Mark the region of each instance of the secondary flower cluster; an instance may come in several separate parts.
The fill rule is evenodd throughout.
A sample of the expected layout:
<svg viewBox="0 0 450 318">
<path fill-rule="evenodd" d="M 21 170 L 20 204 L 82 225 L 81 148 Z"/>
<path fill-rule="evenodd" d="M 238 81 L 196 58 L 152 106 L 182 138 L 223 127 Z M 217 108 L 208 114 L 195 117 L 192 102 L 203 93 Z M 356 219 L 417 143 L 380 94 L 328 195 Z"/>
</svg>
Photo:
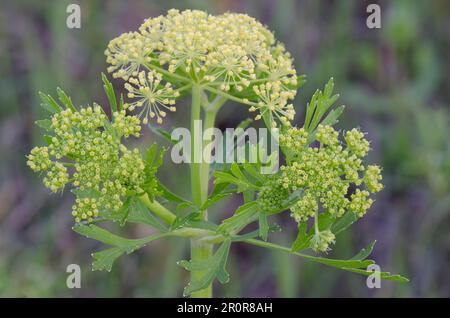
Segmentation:
<svg viewBox="0 0 450 318">
<path fill-rule="evenodd" d="M 145 165 L 138 149 L 130 150 L 121 143 L 122 137 L 139 136 L 140 127 L 139 118 L 132 116 L 126 116 L 124 111 L 113 113 L 113 119 L 111 123 L 99 105 L 92 107 L 83 108 L 78 111 L 67 109 L 52 116 L 49 130 L 53 135 L 47 147 L 34 147 L 28 157 L 28 164 L 34 172 L 45 172 L 44 185 L 54 192 L 61 191 L 69 182 L 74 186 L 77 198 L 72 209 L 72 213 L 77 223 L 83 220 L 92 221 L 102 210 L 117 211 L 122 207 L 124 198 L 129 191 L 139 191 L 139 187 L 144 181 L 144 171 Z"/>
<path fill-rule="evenodd" d="M 267 189 L 260 192 L 258 200 L 262 209 L 267 210 L 276 210 L 278 205 L 287 199 L 290 194 L 296 191 L 301 191 L 300 199 L 290 208 L 292 217 L 299 223 L 308 221 L 311 217 L 317 218 L 319 213 L 327 213 L 334 218 L 342 216 L 346 211 L 350 211 L 359 217 L 363 216 L 373 203 L 370 194 L 382 190 L 381 169 L 375 165 L 364 166 L 362 160 L 367 154 L 369 150 L 369 142 L 364 138 L 364 134 L 355 129 L 345 133 L 346 146 L 340 144 L 339 133 L 330 126 L 319 125 L 315 134 L 315 139 L 318 143 L 318 147 L 310 147 L 308 140 L 309 134 L 302 128 L 289 128 L 285 133 L 280 135 L 280 144 L 288 159 L 286 164 L 280 167 L 281 172 Z M 330 243 L 334 242 L 334 234 L 328 231 L 317 231 L 309 244 L 317 251 L 326 251 Z M 353 192 L 351 188 L 356 188 Z"/>
<path fill-rule="evenodd" d="M 205 12 L 196 10 L 187 10 L 182 12 L 172 9 L 164 16 L 148 19 L 142 24 L 137 32 L 125 33 L 110 42 L 105 52 L 109 65 L 108 70 L 114 76 L 130 82 L 127 86 L 128 98 L 138 98 L 129 107 L 143 107 L 141 114 L 145 117 L 156 117 L 160 124 L 165 115 L 164 109 L 175 110 L 173 103 L 178 94 L 174 88 L 185 82 L 194 82 L 211 87 L 236 96 L 241 96 L 243 102 L 251 106 L 252 111 L 259 110 L 261 114 L 256 117 L 258 119 L 267 112 L 271 113 L 275 119 L 286 125 L 292 120 L 295 112 L 289 101 L 295 97 L 296 92 L 297 78 L 292 59 L 282 44 L 276 41 L 272 33 L 258 21 L 244 14 L 236 14 L 228 13 L 217 16 L 210 15 Z M 161 82 L 163 75 L 169 86 Z M 151 75 L 141 75 L 141 72 L 151 72 Z M 149 78 L 147 83 L 142 83 L 142 78 Z"/>
</svg>

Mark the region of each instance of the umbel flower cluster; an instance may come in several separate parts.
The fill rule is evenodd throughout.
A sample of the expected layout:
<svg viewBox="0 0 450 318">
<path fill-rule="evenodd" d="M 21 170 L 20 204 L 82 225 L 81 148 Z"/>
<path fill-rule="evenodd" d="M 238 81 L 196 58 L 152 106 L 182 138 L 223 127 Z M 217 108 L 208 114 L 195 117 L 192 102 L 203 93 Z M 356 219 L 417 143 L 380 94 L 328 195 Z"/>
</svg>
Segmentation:
<svg viewBox="0 0 450 318">
<path fill-rule="evenodd" d="M 370 193 L 376 193 L 382 189 L 380 167 L 373 165 L 364 166 L 363 161 L 369 150 L 369 142 L 364 138 L 364 134 L 356 129 L 344 133 L 345 146 L 339 140 L 339 133 L 333 127 L 326 125 L 319 125 L 315 136 L 318 146 L 310 147 L 310 136 L 304 128 L 290 128 L 284 133 L 280 135 L 280 144 L 282 148 L 288 155 L 287 164 L 280 167 L 281 172 L 259 195 L 259 203 L 262 209 L 270 212 L 280 209 L 284 200 L 295 191 L 301 190 L 302 194 L 300 199 L 290 208 L 292 217 L 299 223 L 307 222 L 309 218 L 317 218 L 319 213 L 327 213 L 333 218 L 340 218 L 345 212 L 350 211 L 358 217 L 363 217 L 374 201 L 370 197 Z M 330 244 L 334 242 L 334 234 L 328 230 L 320 231 L 316 228 L 316 232 L 311 241 L 311 246 L 314 250 L 323 252 L 328 250 Z"/>
<path fill-rule="evenodd" d="M 249 106 L 250 111 L 260 111 L 256 119 L 266 116 L 272 116 L 274 126 L 277 120 L 286 125 L 294 118 L 295 112 L 293 106 L 290 102 L 296 95 L 297 78 L 292 59 L 282 44 L 276 41 L 272 33 L 258 21 L 244 14 L 227 13 L 219 16 L 210 15 L 202 11 L 188 10 L 182 12 L 172 9 L 164 16 L 148 19 L 141 25 L 138 31 L 123 34 L 110 42 L 105 52 L 109 65 L 108 70 L 115 77 L 126 81 L 125 87 L 131 100 L 126 106 L 131 109 L 142 108 L 140 114 L 146 124 L 148 117 L 156 119 L 161 124 L 166 113 L 175 111 L 175 101 L 183 89 L 191 83 L 201 84 L 208 90 L 238 97 L 242 103 Z"/>
<path fill-rule="evenodd" d="M 72 212 L 76 222 L 84 220 L 89 222 L 99 216 L 100 211 L 117 211 L 122 207 L 124 198 L 129 191 L 139 191 L 139 187 L 144 181 L 144 170 L 145 166 L 138 149 L 129 149 L 122 144 L 121 140 L 130 136 L 139 137 L 141 128 L 138 117 L 132 116 L 127 116 L 124 111 L 114 112 L 112 123 L 99 105 L 92 107 L 86 107 L 78 111 L 67 109 L 53 115 L 47 129 L 51 134 L 48 146 L 33 148 L 28 158 L 28 165 L 33 171 L 45 173 L 44 185 L 53 192 L 62 191 L 69 182 L 74 187 L 77 197 Z"/>
</svg>

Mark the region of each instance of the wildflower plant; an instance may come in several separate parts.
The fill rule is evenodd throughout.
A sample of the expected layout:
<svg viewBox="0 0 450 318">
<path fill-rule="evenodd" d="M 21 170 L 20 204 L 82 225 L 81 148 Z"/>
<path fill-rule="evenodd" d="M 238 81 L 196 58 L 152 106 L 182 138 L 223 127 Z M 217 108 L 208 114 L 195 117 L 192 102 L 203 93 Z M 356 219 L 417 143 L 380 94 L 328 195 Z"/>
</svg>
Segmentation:
<svg viewBox="0 0 450 318">
<path fill-rule="evenodd" d="M 375 262 L 367 258 L 373 250 L 373 243 L 348 260 L 333 259 L 304 252 L 325 253 L 331 250 L 341 232 L 367 213 L 374 200 L 373 195 L 383 189 L 380 166 L 365 164 L 370 147 L 364 133 L 357 129 L 341 132 L 333 128 L 345 107 L 333 107 L 338 97 L 333 94 L 333 79 L 328 82 L 323 91 L 317 90 L 306 108 L 305 120 L 302 127 L 291 126 L 295 113 L 292 101 L 305 78 L 296 74 L 291 56 L 266 27 L 248 15 L 228 13 L 215 17 L 201 11 L 187 11 L 170 10 L 167 15 L 148 19 L 136 31 L 123 34 L 110 42 L 105 52 L 109 74 L 122 80 L 126 96 L 118 99 L 107 77 L 102 75 L 111 116 L 99 105 L 76 107 L 64 92 L 58 88 L 58 102 L 49 95 L 40 93 L 42 104 L 51 114 L 50 119 L 38 120 L 37 124 L 45 130 L 45 146 L 33 148 L 28 156 L 29 167 L 43 176 L 44 185 L 55 193 L 69 188 L 76 197 L 72 209 L 76 232 L 112 247 L 93 254 L 93 269 L 110 271 L 116 258 L 135 251 L 155 240 L 174 236 L 189 239 L 191 243 L 191 260 L 180 260 L 179 265 L 191 272 L 191 278 L 184 291 L 185 296 L 206 297 L 212 296 L 212 284 L 216 279 L 223 284 L 230 279 L 225 267 L 232 244 L 243 243 L 290 253 L 318 263 L 363 275 L 372 274 L 366 268 Z M 176 109 L 177 100 L 191 93 L 191 130 L 198 119 L 203 119 L 203 129 L 213 128 L 217 113 L 227 101 L 236 102 L 248 108 L 255 120 L 261 120 L 269 128 L 279 127 L 279 141 L 284 163 L 276 173 L 261 174 L 261 161 L 214 165 L 204 162 L 190 164 L 192 197 L 189 201 L 168 190 L 157 176 L 166 151 L 154 143 L 144 153 L 126 143 L 127 138 L 139 139 L 142 129 L 152 120 L 159 124 Z M 281 230 L 272 220 L 286 212 L 299 229 L 289 248 L 269 242 L 270 233 Z M 158 233 L 144 238 L 124 238 L 105 229 L 100 224 L 117 221 L 122 227 L 130 223 L 140 223 L 156 229 Z M 234 195 L 242 195 L 244 202 L 230 217 L 215 223 L 207 219 L 215 204 Z M 380 278 L 402 282 L 407 281 L 404 277 L 382 272 Z M 192 134 L 192 145 L 203 143 L 196 134 Z M 248 225 L 257 224 L 257 230 L 249 231 Z M 212 178 L 214 187 L 208 187 Z"/>
</svg>

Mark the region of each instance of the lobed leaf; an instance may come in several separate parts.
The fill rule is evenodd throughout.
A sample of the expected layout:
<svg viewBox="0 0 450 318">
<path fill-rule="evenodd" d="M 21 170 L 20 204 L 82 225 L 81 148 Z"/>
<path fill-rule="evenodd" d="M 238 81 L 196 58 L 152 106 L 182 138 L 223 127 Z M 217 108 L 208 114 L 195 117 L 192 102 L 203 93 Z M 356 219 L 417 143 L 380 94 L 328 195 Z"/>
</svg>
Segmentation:
<svg viewBox="0 0 450 318">
<path fill-rule="evenodd" d="M 116 98 L 115 94 L 114 89 L 111 82 L 108 79 L 104 73 L 102 73 L 101 76 L 102 76 L 102 80 L 104 84 L 103 87 L 108 99 L 109 104 L 111 109 L 111 112 L 116 112 L 118 111 L 118 107 Z"/>
<path fill-rule="evenodd" d="M 237 209 L 232 217 L 225 219 L 219 227 L 219 230 L 231 234 L 236 233 L 250 223 L 256 220 L 259 207 L 256 201 L 252 201 L 241 206 Z"/>
<path fill-rule="evenodd" d="M 57 113 L 61 111 L 62 109 L 58 103 L 49 95 L 47 95 L 41 92 L 38 92 L 39 96 L 42 102 L 41 105 L 43 108 L 52 113 Z"/>
<path fill-rule="evenodd" d="M 77 110 L 73 104 L 70 97 L 64 92 L 61 88 L 57 87 L 57 93 L 58 97 L 61 102 L 66 108 L 70 109 L 75 112 L 77 111 Z"/>
<path fill-rule="evenodd" d="M 143 247 L 148 243 L 170 235 L 169 232 L 154 235 L 139 239 L 129 239 L 121 237 L 95 225 L 85 225 L 78 223 L 73 228 L 74 231 L 84 236 L 101 242 L 115 247 L 98 252 L 92 254 L 94 260 L 92 265 L 94 270 L 106 270 L 110 271 L 115 260 L 125 253 L 129 254 L 138 249 Z"/>
<path fill-rule="evenodd" d="M 226 239 L 211 257 L 206 260 L 202 261 L 186 261 L 184 260 L 177 263 L 184 268 L 189 271 L 198 270 L 204 270 L 206 274 L 202 276 L 202 277 L 192 281 L 185 287 L 183 295 L 186 296 L 190 295 L 195 292 L 201 290 L 205 288 L 213 282 L 216 277 L 223 285 L 229 281 L 229 275 L 225 268 L 228 256 L 231 243 L 231 239 Z"/>
</svg>

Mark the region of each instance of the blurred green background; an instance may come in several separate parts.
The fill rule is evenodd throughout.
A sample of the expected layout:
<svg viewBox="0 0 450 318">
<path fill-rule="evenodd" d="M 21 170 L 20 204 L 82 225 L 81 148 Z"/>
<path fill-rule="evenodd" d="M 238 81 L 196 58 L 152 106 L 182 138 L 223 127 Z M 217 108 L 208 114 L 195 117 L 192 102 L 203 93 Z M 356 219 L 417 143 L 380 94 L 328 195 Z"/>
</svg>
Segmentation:
<svg viewBox="0 0 450 318">
<path fill-rule="evenodd" d="M 385 190 L 381 192 L 370 212 L 347 232 L 339 236 L 330 257 L 345 258 L 377 239 L 374 256 L 382 270 L 404 274 L 412 280 L 409 284 L 382 283 L 382 289 L 369 290 L 363 277 L 303 261 L 291 256 L 237 244 L 233 246 L 228 266 L 232 279 L 226 286 L 215 286 L 215 295 L 222 297 L 305 297 L 326 296 L 349 297 L 450 297 L 450 128 L 449 124 L 450 86 L 450 2 L 445 0 L 421 1 L 381 1 L 382 29 L 367 29 L 366 24 L 366 7 L 371 1 L 274 1 L 221 0 L 214 1 L 80 1 L 82 21 L 81 29 L 67 29 L 66 24 L 68 1 L 19 1 L 1 1 L 0 19 L 0 296 L 37 297 L 117 297 L 121 296 L 154 297 L 181 296 L 182 287 L 187 283 L 187 274 L 175 261 L 188 257 L 188 244 L 177 239 L 160 241 L 118 261 L 111 272 L 91 272 L 90 253 L 105 247 L 70 231 L 73 221 L 70 210 L 73 198 L 70 194 L 52 195 L 42 185 L 37 176 L 27 169 L 25 155 L 40 140 L 41 132 L 33 123 L 46 114 L 39 106 L 38 90 L 54 94 L 57 86 L 64 88 L 78 105 L 94 102 L 106 103 L 99 74 L 106 68 L 103 52 L 109 40 L 123 32 L 137 29 L 144 18 L 163 14 L 170 8 L 202 9 L 214 14 L 230 11 L 247 13 L 266 24 L 293 55 L 299 72 L 308 76 L 308 83 L 299 93 L 295 103 L 300 125 L 306 103 L 316 88 L 322 87 L 331 76 L 335 77 L 336 89 L 347 109 L 338 127 L 344 130 L 358 125 L 367 132 L 373 149 L 370 160 L 383 165 Z M 159 177 L 181 194 L 189 196 L 189 181 L 186 167 L 176 167 L 168 161 Z M 247 113 L 230 104 L 219 113 L 219 127 L 228 127 L 239 122 Z M 82 289 L 67 289 L 66 284 L 66 266 L 72 263 L 80 264 L 82 271 Z M 187 103 L 181 102 L 180 110 L 166 125 L 185 125 Z M 287 245 L 296 237 L 293 226 L 273 238 Z M 125 230 L 130 237 L 142 235 L 145 230 L 139 227 L 130 227 Z M 217 219 L 227 211 L 223 205 L 211 212 Z M 227 208 L 238 206 L 239 198 L 226 203 Z M 148 133 L 143 139 L 146 144 L 157 138 Z"/>
</svg>

